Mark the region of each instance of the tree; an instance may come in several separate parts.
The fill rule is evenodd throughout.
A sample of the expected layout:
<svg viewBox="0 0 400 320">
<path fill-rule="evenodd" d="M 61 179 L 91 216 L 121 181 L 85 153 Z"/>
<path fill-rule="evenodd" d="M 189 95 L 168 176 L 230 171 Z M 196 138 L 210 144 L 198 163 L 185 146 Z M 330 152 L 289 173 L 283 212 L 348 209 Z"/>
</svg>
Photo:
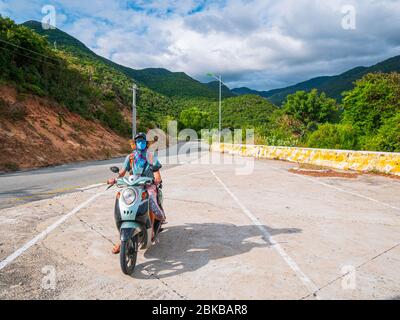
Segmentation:
<svg viewBox="0 0 400 320">
<path fill-rule="evenodd" d="M 203 129 L 209 129 L 210 125 L 210 114 L 204 111 L 202 111 L 195 107 L 191 107 L 193 108 L 186 109 L 182 111 L 180 115 L 179 120 L 182 129 L 183 128 L 192 129 L 196 131 L 196 132 L 200 132 Z"/>
<path fill-rule="evenodd" d="M 287 115 L 291 116 L 296 120 L 300 121 L 302 124 L 299 129 L 300 136 L 304 136 L 307 132 L 316 130 L 319 124 L 330 122 L 337 122 L 339 118 L 339 108 L 335 100 L 326 96 L 324 93 L 319 94 L 317 90 L 315 89 L 310 92 L 299 91 L 294 94 L 288 95 L 287 99 L 283 106 L 283 112 Z"/>
<path fill-rule="evenodd" d="M 400 74 L 396 73 L 387 74 L 381 73 L 374 74 L 368 74 L 356 82 L 354 89 L 343 94 L 343 99 L 344 113 L 343 122 L 351 124 L 366 135 L 375 135 L 385 121 L 393 116 L 400 111 Z"/>
</svg>

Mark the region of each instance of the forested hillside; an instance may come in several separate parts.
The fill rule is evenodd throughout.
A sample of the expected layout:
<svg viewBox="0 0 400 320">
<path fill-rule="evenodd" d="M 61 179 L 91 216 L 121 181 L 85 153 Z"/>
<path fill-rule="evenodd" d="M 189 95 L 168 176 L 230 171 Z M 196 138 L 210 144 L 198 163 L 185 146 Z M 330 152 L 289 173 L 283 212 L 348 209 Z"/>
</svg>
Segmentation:
<svg viewBox="0 0 400 320">
<path fill-rule="evenodd" d="M 273 115 L 278 109 L 264 98 L 254 95 L 246 95 L 244 96 L 234 97 L 222 100 L 222 127 L 227 128 L 232 130 L 237 129 L 244 129 L 265 128 L 270 124 L 270 120 Z M 218 102 L 211 102 L 206 99 L 191 99 L 183 100 L 183 99 L 176 103 L 180 111 L 189 109 L 194 110 L 198 110 L 206 112 L 206 117 L 210 119 L 205 127 L 206 128 L 218 128 L 218 117 L 219 107 Z M 186 122 L 186 127 L 195 128 L 190 122 Z"/>
<path fill-rule="evenodd" d="M 335 76 L 324 76 L 315 78 L 284 88 L 276 89 L 268 91 L 258 91 L 247 88 L 240 88 L 232 89 L 232 92 L 239 94 L 256 94 L 266 98 L 273 103 L 279 106 L 284 102 L 287 96 L 301 90 L 306 91 L 311 91 L 312 89 L 316 89 L 320 92 L 324 92 L 326 95 L 339 101 L 342 99 L 342 92 L 350 90 L 354 88 L 354 82 L 360 79 L 368 73 L 385 72 L 383 73 L 400 72 L 400 55 L 392 58 L 388 59 L 370 67 L 357 67 Z"/>
<path fill-rule="evenodd" d="M 132 79 L 98 59 L 78 49 L 74 52 L 55 48 L 44 38 L 29 28 L 15 24 L 12 20 L 0 17 L 0 87 L 2 94 L 0 98 L 0 141 L 3 153 L 0 159 L 0 170 L 16 168 L 43 166 L 87 159 L 100 159 L 123 154 L 128 150 L 127 138 L 131 136 L 130 114 L 132 97 Z M 138 109 L 140 130 L 146 130 L 158 125 L 170 111 L 173 112 L 171 100 L 141 85 Z M 31 157 L 20 157 L 29 149 Z M 30 131 L 31 141 L 25 137 Z M 42 117 L 36 112 L 41 109 Z"/>
</svg>

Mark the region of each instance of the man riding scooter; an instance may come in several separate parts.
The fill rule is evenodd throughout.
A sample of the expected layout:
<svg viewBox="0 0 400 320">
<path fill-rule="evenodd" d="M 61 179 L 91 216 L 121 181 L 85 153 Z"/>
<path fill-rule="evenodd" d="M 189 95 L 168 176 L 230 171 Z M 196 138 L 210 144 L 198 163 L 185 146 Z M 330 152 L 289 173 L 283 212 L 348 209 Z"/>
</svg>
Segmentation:
<svg viewBox="0 0 400 320">
<path fill-rule="evenodd" d="M 154 179 L 154 184 L 147 187 L 150 203 L 150 209 L 154 214 L 159 223 L 165 223 L 165 215 L 163 210 L 158 203 L 158 188 L 162 183 L 161 175 L 160 173 L 161 165 L 156 156 L 148 150 L 149 144 L 145 133 L 140 133 L 135 136 L 134 143 L 135 141 L 135 147 L 132 153 L 126 157 L 123 167 L 117 178 L 121 178 L 125 176 L 128 171 L 130 175 L 133 175 L 139 177 L 148 177 Z M 112 253 L 117 254 L 120 252 L 120 244 L 118 244 L 113 247 Z M 121 221 L 121 217 L 115 216 L 115 218 L 118 230 L 120 229 Z M 108 179 L 108 184 L 112 185 L 116 183 L 116 179 Z"/>
</svg>

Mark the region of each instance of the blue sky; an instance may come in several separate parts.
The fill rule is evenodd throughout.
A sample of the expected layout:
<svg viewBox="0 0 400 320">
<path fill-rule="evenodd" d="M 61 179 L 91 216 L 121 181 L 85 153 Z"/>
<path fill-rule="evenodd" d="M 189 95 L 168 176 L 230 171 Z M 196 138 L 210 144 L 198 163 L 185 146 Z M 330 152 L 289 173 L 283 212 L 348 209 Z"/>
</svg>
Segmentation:
<svg viewBox="0 0 400 320">
<path fill-rule="evenodd" d="M 118 63 L 134 68 L 163 67 L 173 71 L 182 71 L 201 81 L 208 81 L 205 74 L 209 72 L 221 73 L 230 87 L 247 86 L 261 91 L 289 85 L 317 76 L 336 74 L 359 65 L 370 65 L 400 53 L 400 0 L 228 0 L 222 1 L 170 0 L 150 1 L 112 0 L 93 0 L 89 1 L 75 0 L 0 0 L 0 13 L 13 19 L 20 23 L 29 20 L 41 21 L 44 16 L 41 9 L 46 5 L 53 5 L 56 11 L 56 26 L 76 37 L 97 53 Z M 343 28 L 343 20 L 349 16 L 347 11 L 341 11 L 350 4 L 355 11 L 355 29 Z"/>
</svg>

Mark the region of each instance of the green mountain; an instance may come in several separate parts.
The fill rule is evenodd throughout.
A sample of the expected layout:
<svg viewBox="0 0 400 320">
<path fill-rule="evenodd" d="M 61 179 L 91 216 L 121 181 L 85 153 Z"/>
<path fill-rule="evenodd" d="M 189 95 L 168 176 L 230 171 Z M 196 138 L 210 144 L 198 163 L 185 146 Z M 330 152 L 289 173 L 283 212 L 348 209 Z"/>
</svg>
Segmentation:
<svg viewBox="0 0 400 320">
<path fill-rule="evenodd" d="M 383 72 L 387 73 L 392 72 L 400 72 L 400 56 L 396 56 L 379 63 L 370 67 L 357 67 L 336 76 L 324 76 L 315 78 L 284 88 L 276 89 L 268 91 L 258 91 L 247 88 L 240 88 L 232 89 L 232 92 L 240 95 L 243 94 L 256 94 L 268 99 L 268 100 L 277 105 L 281 105 L 284 100 L 286 99 L 287 95 L 295 93 L 297 91 L 310 91 L 313 89 L 317 89 L 321 92 L 325 92 L 328 96 L 336 99 L 340 102 L 343 92 L 354 88 L 354 82 L 369 73 Z"/>
<path fill-rule="evenodd" d="M 230 91 L 237 95 L 245 95 L 252 94 L 257 95 L 263 97 L 267 94 L 267 91 L 259 91 L 251 89 L 247 87 L 242 87 L 238 88 L 235 88 Z"/>
<path fill-rule="evenodd" d="M 223 99 L 237 96 L 237 94 L 233 93 L 226 85 L 222 85 L 222 97 Z M 213 81 L 208 83 L 207 82 L 207 86 L 213 91 L 214 95 L 215 96 L 219 96 L 219 82 L 217 81 Z"/>
<path fill-rule="evenodd" d="M 98 59 L 107 65 L 112 67 L 124 73 L 125 75 L 146 87 L 168 97 L 181 97 L 185 98 L 202 97 L 213 99 L 217 99 L 218 95 L 213 88 L 194 79 L 182 72 L 172 72 L 168 70 L 160 68 L 149 68 L 141 70 L 137 70 L 120 65 L 96 54 L 81 42 L 63 31 L 58 29 L 43 29 L 41 23 L 36 21 L 28 21 L 23 24 L 43 36 L 47 37 L 49 42 L 59 49 L 65 50 L 75 55 L 85 56 Z M 225 96 L 232 96 L 232 94 L 227 95 Z"/>
<path fill-rule="evenodd" d="M 128 68 L 124 68 L 124 73 L 155 91 L 160 93 L 169 97 L 202 97 L 214 99 L 218 99 L 218 92 L 216 93 L 213 89 L 208 87 L 207 85 L 195 80 L 183 72 L 174 72 L 161 68 L 149 68 L 141 70 L 136 70 Z"/>
<path fill-rule="evenodd" d="M 59 49 L 67 49 L 70 51 L 83 52 L 89 55 L 98 56 L 89 49 L 80 41 L 66 33 L 58 29 L 51 29 L 53 28 L 45 29 L 42 27 L 42 23 L 35 21 L 28 21 L 22 24 L 22 25 L 27 27 L 31 29 L 40 35 L 46 37 L 50 43 L 50 44 Z"/>
</svg>

